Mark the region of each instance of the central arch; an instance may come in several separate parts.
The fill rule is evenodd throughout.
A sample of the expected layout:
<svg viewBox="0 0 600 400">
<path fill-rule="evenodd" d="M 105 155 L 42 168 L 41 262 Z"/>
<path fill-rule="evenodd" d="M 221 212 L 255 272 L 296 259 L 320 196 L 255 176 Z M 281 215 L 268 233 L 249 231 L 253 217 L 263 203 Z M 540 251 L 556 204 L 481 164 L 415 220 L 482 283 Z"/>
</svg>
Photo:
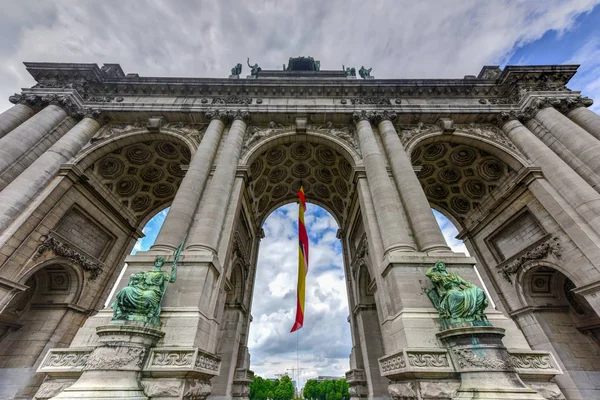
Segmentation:
<svg viewBox="0 0 600 400">
<path fill-rule="evenodd" d="M 350 371 L 360 371 L 358 380 L 349 383 L 366 388 L 371 396 L 387 396 L 387 381 L 379 375 L 377 359 L 384 355 L 382 344 L 381 319 L 378 307 L 381 302 L 375 281 L 376 274 L 372 271 L 366 241 L 368 227 L 363 218 L 372 211 L 361 212 L 361 203 L 356 176 L 363 166 L 357 148 L 343 137 L 316 130 L 309 130 L 305 133 L 282 129 L 274 134 L 268 134 L 275 124 L 260 128 L 252 127 L 259 140 L 247 138 L 239 168 L 248 171 L 247 184 L 241 194 L 248 204 L 238 208 L 237 215 L 231 220 L 238 221 L 226 267 L 223 289 L 217 309 L 221 323 L 217 353 L 222 359 L 221 375 L 213 379 L 213 396 L 242 396 L 244 384 L 252 377 L 247 341 L 251 319 L 250 314 L 255 283 L 259 243 L 263 225 L 270 214 L 283 205 L 297 201 L 297 191 L 303 185 L 307 202 L 320 206 L 334 218 L 339 228 L 337 236 L 341 241 L 344 274 L 350 313 L 349 320 L 353 345 L 350 356 Z M 251 232 L 257 232 L 258 237 L 252 238 Z"/>
</svg>

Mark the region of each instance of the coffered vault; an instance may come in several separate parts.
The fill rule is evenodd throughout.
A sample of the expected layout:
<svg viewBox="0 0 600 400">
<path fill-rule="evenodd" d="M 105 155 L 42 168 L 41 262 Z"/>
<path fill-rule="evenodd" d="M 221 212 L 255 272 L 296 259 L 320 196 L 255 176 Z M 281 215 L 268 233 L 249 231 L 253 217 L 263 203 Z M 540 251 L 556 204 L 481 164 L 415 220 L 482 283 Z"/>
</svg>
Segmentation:
<svg viewBox="0 0 600 400">
<path fill-rule="evenodd" d="M 566 87 L 578 66 L 485 66 L 479 75 L 455 79 L 374 79 L 364 67 L 358 80 L 352 69 L 327 71 L 313 58 L 292 58 L 285 69 L 271 72 L 254 65 L 245 80 L 238 65 L 225 79 L 144 77 L 124 73 L 118 64 L 25 63 L 37 84 L 9 98 L 15 105 L 0 117 L 0 397 L 47 398 L 246 399 L 253 375 L 247 343 L 262 223 L 272 210 L 296 199 L 296 191 L 303 184 L 308 200 L 324 207 L 337 219 L 344 260 L 353 347 L 347 376 L 353 400 L 386 398 L 419 400 L 482 397 L 481 388 L 469 389 L 470 378 L 506 374 L 510 379 L 492 381 L 488 395 L 500 399 L 598 399 L 598 379 L 600 288 L 600 189 L 600 117 L 586 108 L 592 101 Z M 507 349 L 502 359 L 480 359 L 443 341 L 439 319 L 425 291 L 430 288 L 424 273 L 439 259 L 468 282 L 483 285 L 472 267 L 477 263 L 497 308 L 485 312 Z M 163 301 L 160 330 L 131 324 L 111 324 L 112 310 L 102 308 L 125 260 L 130 274 L 148 270 L 160 254 L 171 264 L 172 253 L 185 240 L 175 283 L 170 284 Z M 450 251 L 430 209 L 439 208 L 455 222 L 473 258 Z M 152 249 L 128 256 L 149 217 L 167 206 L 171 207 Z M 118 290 L 129 283 L 126 279 L 116 283 Z"/>
</svg>

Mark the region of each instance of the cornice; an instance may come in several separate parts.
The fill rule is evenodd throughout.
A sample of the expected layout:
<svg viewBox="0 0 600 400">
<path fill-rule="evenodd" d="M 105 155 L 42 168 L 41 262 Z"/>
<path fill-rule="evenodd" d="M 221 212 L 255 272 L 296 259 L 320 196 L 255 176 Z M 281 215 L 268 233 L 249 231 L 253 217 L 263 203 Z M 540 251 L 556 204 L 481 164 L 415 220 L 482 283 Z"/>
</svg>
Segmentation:
<svg viewBox="0 0 600 400">
<path fill-rule="evenodd" d="M 462 79 L 377 79 L 297 78 L 291 79 L 271 78 L 249 79 L 157 77 L 141 77 L 137 74 L 124 74 L 119 64 L 106 64 L 101 68 L 95 64 L 35 63 L 28 62 L 24 65 L 38 83 L 37 87 L 79 86 L 82 97 L 105 102 L 119 101 L 120 96 L 181 96 L 212 97 L 206 100 L 217 104 L 226 104 L 236 97 L 249 104 L 253 97 L 263 98 L 276 97 L 326 97 L 343 98 L 350 104 L 373 104 L 378 105 L 399 104 L 400 98 L 443 97 L 476 98 L 483 104 L 512 104 L 519 98 L 519 89 L 552 91 L 567 90 L 565 86 L 578 69 L 577 65 L 525 66 L 508 66 L 502 71 L 498 68 L 484 67 L 482 78 L 468 76 Z"/>
</svg>

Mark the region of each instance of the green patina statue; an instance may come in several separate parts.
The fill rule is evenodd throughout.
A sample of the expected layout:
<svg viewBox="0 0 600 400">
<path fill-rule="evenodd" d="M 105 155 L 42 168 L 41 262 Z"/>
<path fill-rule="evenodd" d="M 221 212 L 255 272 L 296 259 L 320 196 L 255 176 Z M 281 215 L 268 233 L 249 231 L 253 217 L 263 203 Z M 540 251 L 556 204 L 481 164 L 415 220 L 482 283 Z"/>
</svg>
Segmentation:
<svg viewBox="0 0 600 400">
<path fill-rule="evenodd" d="M 253 65 L 250 64 L 249 58 L 247 58 L 247 63 L 249 67 L 251 70 L 251 76 L 259 77 L 258 76 L 259 73 L 262 69 L 258 66 L 257 62 Z"/>
<path fill-rule="evenodd" d="M 182 251 L 184 242 L 183 241 L 174 254 L 174 259 L 170 274 L 162 269 L 166 259 L 162 256 L 158 256 L 155 258 L 153 271 L 142 271 L 137 273 L 131 274 L 128 285 L 120 290 L 116 295 L 116 299 L 112 306 L 114 311 L 112 320 L 133 321 L 146 322 L 160 327 L 160 316 L 162 301 L 164 297 L 168 284 L 176 282 L 177 272 L 177 262 Z"/>
<path fill-rule="evenodd" d="M 372 78 L 370 74 L 372 70 L 372 68 L 368 68 L 368 69 L 363 66 L 361 66 L 361 68 L 359 70 L 359 74 L 361 78 L 366 79 Z"/>
<path fill-rule="evenodd" d="M 343 65 L 342 69 L 344 72 L 346 77 L 353 76 L 355 77 L 356 75 L 356 69 L 353 67 L 346 67 Z"/>
<path fill-rule="evenodd" d="M 241 63 L 237 63 L 236 66 L 231 69 L 231 76 L 238 76 L 240 75 L 242 71 L 242 67 L 243 67 Z"/>
<path fill-rule="evenodd" d="M 484 312 L 488 305 L 488 301 L 483 290 L 462 278 L 457 274 L 453 272 L 448 272 L 443 261 L 437 261 L 435 265 L 427 270 L 426 275 L 434 285 L 433 289 L 425 290 L 438 312 L 442 329 L 447 329 L 468 326 L 491 326 Z"/>
</svg>

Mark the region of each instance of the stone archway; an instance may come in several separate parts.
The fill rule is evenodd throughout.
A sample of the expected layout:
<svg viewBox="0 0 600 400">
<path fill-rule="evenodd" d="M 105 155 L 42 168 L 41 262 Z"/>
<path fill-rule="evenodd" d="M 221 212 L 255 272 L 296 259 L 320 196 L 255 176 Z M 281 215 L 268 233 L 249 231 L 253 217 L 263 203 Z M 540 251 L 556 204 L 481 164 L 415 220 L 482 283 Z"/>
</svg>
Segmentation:
<svg viewBox="0 0 600 400">
<path fill-rule="evenodd" d="M 343 251 L 346 259 L 364 263 L 363 271 L 358 276 L 350 265 L 344 265 L 345 274 L 348 278 L 348 297 L 351 305 L 352 335 L 356 338 L 351 357 L 351 368 L 360 378 L 352 385 L 364 387 L 356 393 L 377 397 L 386 396 L 386 382 L 378 374 L 377 358 L 383 356 L 382 337 L 378 327 L 380 323 L 376 307 L 379 294 L 374 279 L 369 279 L 369 302 L 364 304 L 365 284 L 366 262 L 370 263 L 368 253 L 365 248 L 358 248 L 360 239 L 364 240 L 365 223 L 362 218 L 355 184 L 352 180 L 357 170 L 356 160 L 348 149 L 348 144 L 325 138 L 309 129 L 305 135 L 298 135 L 293 132 L 282 132 L 278 135 L 252 143 L 250 151 L 242 158 L 248 162 L 248 184 L 246 190 L 240 193 L 241 197 L 249 199 L 247 208 L 241 208 L 235 220 L 249 222 L 250 228 L 238 222 L 234 239 L 232 258 L 225 267 L 229 275 L 223 296 L 230 297 L 235 285 L 240 253 L 239 247 L 253 248 L 254 258 L 241 257 L 250 260 L 247 287 L 250 294 L 254 292 L 254 281 L 259 238 L 254 239 L 249 245 L 239 246 L 251 238 L 251 232 L 259 232 L 267 216 L 278 207 L 297 200 L 297 191 L 303 185 L 307 201 L 318 205 L 328 210 L 339 224 Z M 248 331 L 250 326 L 249 313 L 252 297 L 245 297 L 247 303 L 238 306 L 242 323 L 230 324 L 224 315 L 223 320 L 229 329 L 220 331 L 224 340 L 220 341 L 219 351 L 226 373 L 213 379 L 213 396 L 243 396 L 240 387 L 244 382 L 237 374 L 247 376 L 250 367 L 247 346 Z M 224 338 L 239 337 L 235 344 Z M 226 306 L 225 315 L 231 315 Z"/>
</svg>

